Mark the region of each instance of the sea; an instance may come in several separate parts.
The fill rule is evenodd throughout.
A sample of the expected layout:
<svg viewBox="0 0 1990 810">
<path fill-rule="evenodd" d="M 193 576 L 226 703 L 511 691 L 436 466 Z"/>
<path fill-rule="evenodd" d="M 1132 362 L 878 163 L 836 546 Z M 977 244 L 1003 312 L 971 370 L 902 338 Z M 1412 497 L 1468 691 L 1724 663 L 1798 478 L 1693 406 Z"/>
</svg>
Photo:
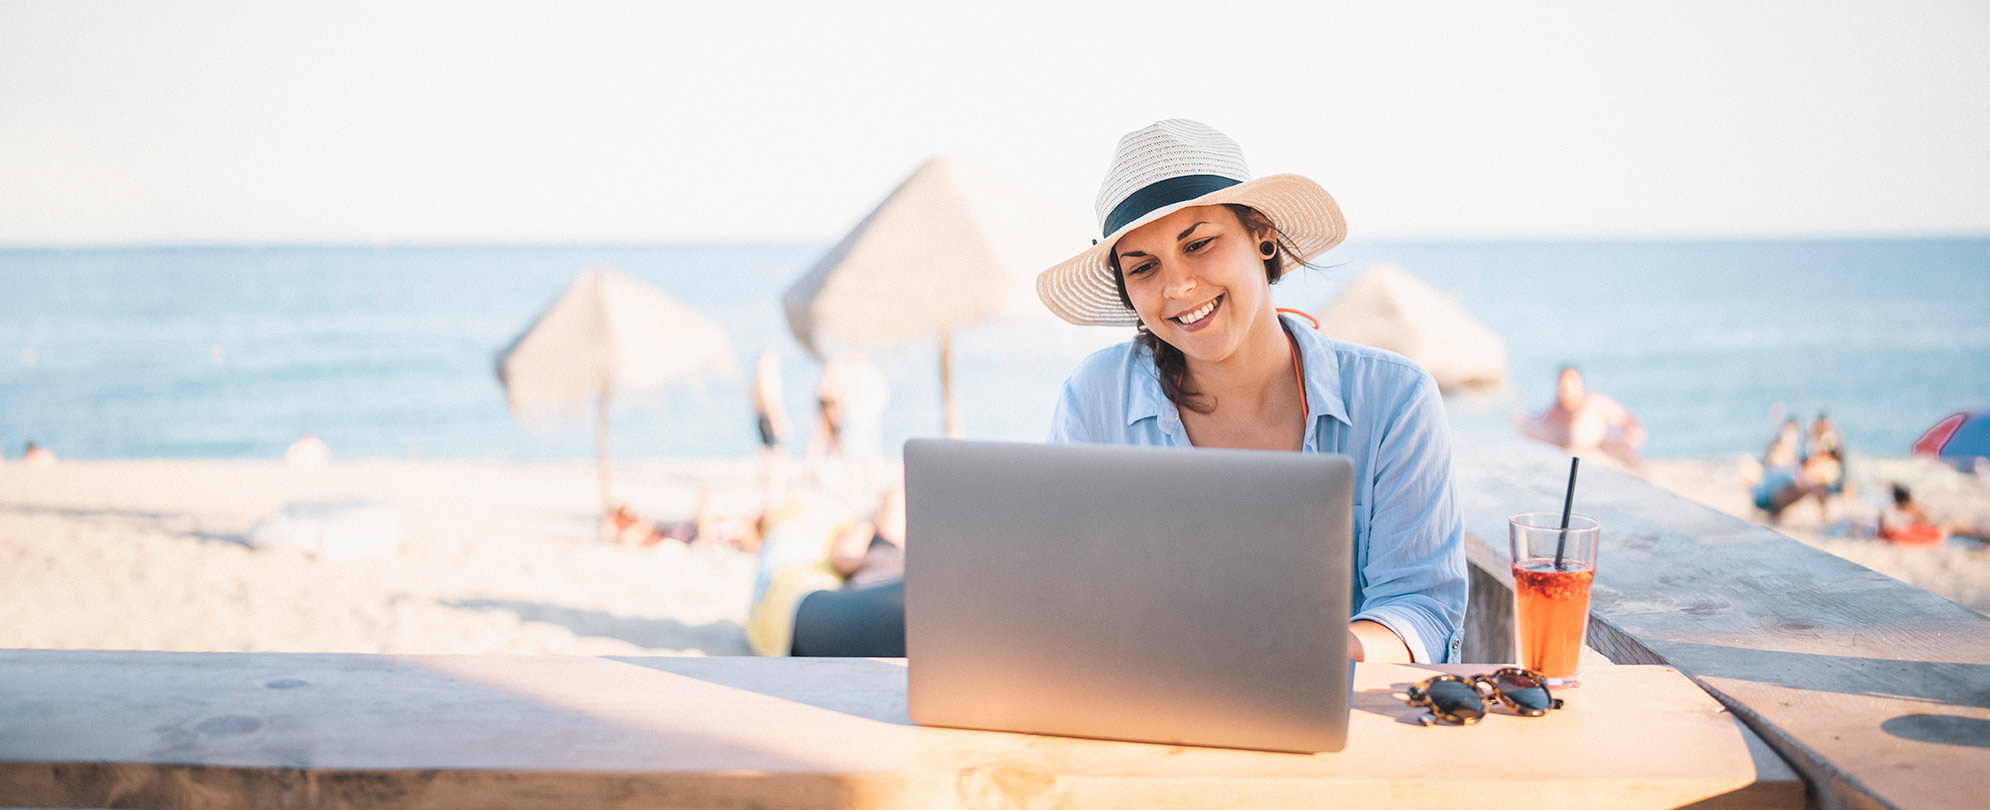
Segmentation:
<svg viewBox="0 0 1990 810">
<path fill-rule="evenodd" d="M 567 418 L 522 422 L 510 410 L 495 368 L 497 357 L 583 270 L 607 266 L 641 278 L 719 323 L 730 337 L 737 370 L 612 401 L 610 452 L 618 459 L 737 456 L 757 446 L 749 390 L 755 358 L 770 349 L 782 360 L 783 401 L 806 441 L 822 361 L 800 348 L 783 316 L 781 294 L 822 257 L 827 244 L 614 244 L 610 245 L 198 246 L 0 249 L 0 457 L 14 459 L 32 441 L 68 458 L 276 458 L 305 431 L 321 437 L 339 458 L 568 459 L 594 456 L 593 410 L 578 407 Z M 1273 288 L 1278 305 L 1316 312 L 1359 272 L 1378 261 L 1396 264 L 1451 295 L 1507 342 L 1512 384 L 1503 391 L 1447 398 L 1453 433 L 1462 441 L 1512 437 L 1511 415 L 1545 409 L 1562 365 L 1580 367 L 1592 390 L 1620 399 L 1646 424 L 1652 457 L 1719 457 L 1759 452 L 1783 415 L 1808 421 L 1828 411 L 1854 452 L 1899 456 L 1929 425 L 1957 410 L 1990 407 L 1990 239 L 1788 240 L 1784 241 L 1350 242 Z M 1070 327 L 1054 321 L 1024 318 L 963 327 L 954 337 L 954 387 L 964 434 L 975 439 L 1041 440 L 1063 378 L 1087 353 L 1130 337 L 1131 329 Z M 884 448 L 943 431 L 937 340 L 924 339 L 861 349 L 892 384 L 882 431 Z"/>
</svg>

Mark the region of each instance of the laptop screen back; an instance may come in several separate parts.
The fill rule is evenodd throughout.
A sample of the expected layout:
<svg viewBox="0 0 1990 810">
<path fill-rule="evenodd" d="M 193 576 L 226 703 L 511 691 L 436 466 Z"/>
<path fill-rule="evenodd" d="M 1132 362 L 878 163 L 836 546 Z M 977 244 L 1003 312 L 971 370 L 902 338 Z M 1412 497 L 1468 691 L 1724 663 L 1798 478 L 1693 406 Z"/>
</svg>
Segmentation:
<svg viewBox="0 0 1990 810">
<path fill-rule="evenodd" d="M 907 515 L 906 608 L 910 715 L 921 724 L 1182 744 L 1301 751 L 1338 750 L 1344 746 L 1350 677 L 1346 630 L 1351 594 L 1352 464 L 1343 456 L 1252 451 L 912 440 L 906 446 Z"/>
</svg>

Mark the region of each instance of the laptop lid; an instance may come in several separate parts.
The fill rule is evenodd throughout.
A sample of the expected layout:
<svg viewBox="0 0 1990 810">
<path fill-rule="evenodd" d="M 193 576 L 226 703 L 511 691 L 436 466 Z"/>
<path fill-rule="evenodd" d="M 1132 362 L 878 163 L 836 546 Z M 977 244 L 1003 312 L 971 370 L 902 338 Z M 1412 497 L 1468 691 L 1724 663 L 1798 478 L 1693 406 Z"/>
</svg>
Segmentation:
<svg viewBox="0 0 1990 810">
<path fill-rule="evenodd" d="M 906 619 L 910 717 L 919 724 L 1180 744 L 1313 752 L 1344 748 L 1351 677 L 1346 638 L 1351 596 L 1352 464 L 1345 456 L 1236 450 L 1002 443 L 914 439 L 905 446 L 907 496 Z"/>
</svg>

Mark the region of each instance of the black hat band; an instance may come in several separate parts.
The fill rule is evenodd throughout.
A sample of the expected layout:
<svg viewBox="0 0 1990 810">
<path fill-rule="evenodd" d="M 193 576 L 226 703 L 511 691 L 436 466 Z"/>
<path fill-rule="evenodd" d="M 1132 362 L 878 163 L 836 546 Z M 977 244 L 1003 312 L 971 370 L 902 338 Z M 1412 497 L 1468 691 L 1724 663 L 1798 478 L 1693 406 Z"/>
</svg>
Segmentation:
<svg viewBox="0 0 1990 810">
<path fill-rule="evenodd" d="M 1125 225 L 1153 211 L 1169 205 L 1194 199 L 1214 191 L 1240 184 L 1240 180 L 1219 175 L 1195 174 L 1167 178 L 1148 185 L 1134 192 L 1114 207 L 1105 219 L 1103 227 L 1104 235 L 1109 236 Z"/>
</svg>

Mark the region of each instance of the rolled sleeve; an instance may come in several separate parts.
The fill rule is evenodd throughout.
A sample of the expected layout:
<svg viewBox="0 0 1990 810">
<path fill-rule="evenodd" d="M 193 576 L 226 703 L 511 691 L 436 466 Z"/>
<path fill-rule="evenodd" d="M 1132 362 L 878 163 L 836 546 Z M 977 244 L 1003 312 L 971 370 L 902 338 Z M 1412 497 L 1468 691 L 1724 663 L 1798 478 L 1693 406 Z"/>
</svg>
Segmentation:
<svg viewBox="0 0 1990 810">
<path fill-rule="evenodd" d="M 1369 619 L 1384 625 L 1402 638 L 1416 663 L 1455 662 L 1461 645 L 1467 586 L 1462 539 L 1462 517 L 1456 494 L 1448 426 L 1434 380 L 1423 373 L 1397 417 L 1380 436 L 1376 449 L 1365 558 L 1359 573 L 1363 602 L 1353 620 Z"/>
</svg>

